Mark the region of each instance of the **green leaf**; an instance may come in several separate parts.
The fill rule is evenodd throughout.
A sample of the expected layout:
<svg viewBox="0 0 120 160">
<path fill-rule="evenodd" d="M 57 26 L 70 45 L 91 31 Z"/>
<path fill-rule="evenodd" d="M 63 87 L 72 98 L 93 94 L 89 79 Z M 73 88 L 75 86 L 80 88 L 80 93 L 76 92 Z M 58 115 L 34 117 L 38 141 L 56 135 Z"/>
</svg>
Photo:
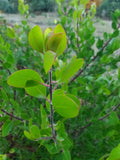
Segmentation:
<svg viewBox="0 0 120 160">
<path fill-rule="evenodd" d="M 41 122 L 42 120 L 41 125 L 41 129 L 45 129 L 48 128 L 49 124 L 48 118 L 45 110 L 43 106 L 41 105 L 40 109 L 41 111 Z"/>
<path fill-rule="evenodd" d="M 0 153 L 0 160 L 8 160 L 7 155 L 6 154 L 2 155 Z"/>
<path fill-rule="evenodd" d="M 33 70 L 29 69 L 22 69 L 24 70 L 20 70 L 15 72 L 11 75 L 8 77 L 7 83 L 12 86 L 15 87 L 21 88 L 25 88 L 26 86 L 27 81 L 32 80 L 36 81 L 41 82 L 41 78 L 39 74 Z"/>
<path fill-rule="evenodd" d="M 99 38 L 96 44 L 97 48 L 100 49 L 103 47 L 103 40 L 102 40 Z"/>
<path fill-rule="evenodd" d="M 50 144 L 45 144 L 45 146 L 50 154 L 55 154 L 60 152 L 61 148 L 58 144 L 52 143 Z"/>
<path fill-rule="evenodd" d="M 113 125 L 114 126 L 118 124 L 119 124 L 119 119 L 116 113 L 112 111 L 108 119 L 109 121 L 109 125 Z"/>
<path fill-rule="evenodd" d="M 31 135 L 28 131 L 27 132 L 25 129 L 24 134 L 28 139 L 33 140 L 32 136 Z"/>
<path fill-rule="evenodd" d="M 12 129 L 13 123 L 13 121 L 7 120 L 6 120 L 4 124 L 2 126 L 2 135 L 3 137 L 7 136 Z"/>
<path fill-rule="evenodd" d="M 108 159 L 109 160 L 119 160 L 120 158 L 120 143 L 117 147 L 112 150 Z"/>
<path fill-rule="evenodd" d="M 67 138 L 68 135 L 67 134 L 65 130 L 65 127 L 63 122 L 62 121 L 58 121 L 56 125 L 57 137 L 58 142 L 59 141 L 62 141 Z"/>
<path fill-rule="evenodd" d="M 40 84 L 40 82 L 33 80 L 28 80 L 25 85 L 26 89 L 28 87 L 33 87 Z"/>
<path fill-rule="evenodd" d="M 33 70 L 29 69 L 23 69 L 25 70 L 20 70 L 14 73 L 10 76 L 9 76 L 7 81 L 9 85 L 14 86 L 12 87 L 25 88 L 26 92 L 30 95 L 38 98 L 42 98 L 46 96 L 46 87 L 39 83 L 43 83 L 43 82 L 39 74 Z"/>
<path fill-rule="evenodd" d="M 47 43 L 47 50 L 50 50 L 56 53 L 57 53 L 57 50 L 59 46 L 63 36 L 63 33 L 55 33 L 57 34 L 52 34 L 48 40 Z"/>
<path fill-rule="evenodd" d="M 60 74 L 59 75 L 59 81 L 60 83 L 65 82 L 69 82 L 69 80 L 83 65 L 83 59 L 80 58 L 80 59 L 73 58 L 69 64 L 67 65 L 62 69 Z"/>
<path fill-rule="evenodd" d="M 30 132 L 31 136 L 35 139 L 39 139 L 40 137 L 40 132 L 39 128 L 35 125 L 32 125 L 30 128 Z"/>
<path fill-rule="evenodd" d="M 119 67 L 118 74 L 118 78 L 120 81 L 120 69 Z"/>
<path fill-rule="evenodd" d="M 40 130 L 40 135 L 43 136 L 51 136 L 51 132 L 52 133 L 50 126 L 49 128 L 43 129 Z"/>
<path fill-rule="evenodd" d="M 71 94 L 65 94 L 72 99 L 78 106 L 79 108 L 80 106 L 80 100 L 75 96 Z"/>
<path fill-rule="evenodd" d="M 7 30 L 7 36 L 10 38 L 14 38 L 15 36 L 15 32 L 14 28 L 8 27 Z"/>
<path fill-rule="evenodd" d="M 54 90 L 53 94 L 56 95 L 65 95 L 65 94 L 64 90 L 60 89 L 55 89 L 57 90 Z"/>
<path fill-rule="evenodd" d="M 64 51 L 67 45 L 67 38 L 64 28 L 59 24 L 55 27 L 54 32 L 54 34 L 59 33 L 63 33 L 62 39 L 58 47 L 56 52 L 57 56 L 61 55 Z"/>
<path fill-rule="evenodd" d="M 43 35 L 41 29 L 38 25 L 37 25 L 33 27 L 29 33 L 28 37 L 29 43 L 33 49 L 34 49 L 40 52 L 43 52 Z"/>
<path fill-rule="evenodd" d="M 72 118 L 78 115 L 79 111 L 78 105 L 70 98 L 65 95 L 61 95 L 53 94 L 53 101 L 52 101 L 55 111 L 62 116 L 66 118 Z"/>
<path fill-rule="evenodd" d="M 74 146 L 73 145 L 73 143 L 71 139 L 67 137 L 66 137 L 64 141 L 61 142 L 63 149 L 67 150 L 71 148 L 70 147 Z"/>
<path fill-rule="evenodd" d="M 71 155 L 69 150 L 64 150 L 62 153 L 63 160 L 71 160 Z"/>
<path fill-rule="evenodd" d="M 50 35 L 53 31 L 54 30 L 50 27 L 46 29 L 45 29 L 43 33 L 44 41 L 44 49 L 47 50 L 47 42 L 50 36 Z"/>
<path fill-rule="evenodd" d="M 40 84 L 32 87 L 29 87 L 25 88 L 25 91 L 30 95 L 37 98 L 45 98 L 46 94 L 46 87 Z"/>
<path fill-rule="evenodd" d="M 50 51 L 46 51 L 48 52 L 45 52 L 44 59 L 43 63 L 44 67 L 46 73 L 50 70 L 55 60 L 55 56 L 56 56 L 54 52 Z"/>
</svg>

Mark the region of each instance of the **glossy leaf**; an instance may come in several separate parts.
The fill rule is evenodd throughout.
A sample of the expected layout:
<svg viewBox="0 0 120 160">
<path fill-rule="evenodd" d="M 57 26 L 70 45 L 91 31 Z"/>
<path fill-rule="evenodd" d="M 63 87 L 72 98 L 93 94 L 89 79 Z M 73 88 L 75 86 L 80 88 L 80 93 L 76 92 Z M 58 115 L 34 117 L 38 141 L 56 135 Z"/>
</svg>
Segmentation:
<svg viewBox="0 0 120 160">
<path fill-rule="evenodd" d="M 54 31 L 55 35 L 57 33 L 63 33 L 63 36 L 61 41 L 58 47 L 56 52 L 57 56 L 61 55 L 64 51 L 66 49 L 67 43 L 67 37 L 65 31 L 61 25 L 59 24 L 55 27 Z"/>
<path fill-rule="evenodd" d="M 25 88 L 26 92 L 30 95 L 38 98 L 42 98 L 46 96 L 46 87 L 41 84 L 42 82 L 43 84 L 43 82 L 39 74 L 33 70 L 29 69 L 23 69 L 25 70 L 20 70 L 14 73 L 10 76 L 8 78 L 8 84 L 14 87 L 23 88 Z"/>
<path fill-rule="evenodd" d="M 43 33 L 44 42 L 44 46 L 45 52 L 47 49 L 47 42 L 50 36 L 50 35 L 53 31 L 54 30 L 50 27 L 46 29 L 45 29 Z"/>
<path fill-rule="evenodd" d="M 80 106 L 80 100 L 75 96 L 71 94 L 65 94 L 72 99 L 78 106 L 79 108 Z"/>
<path fill-rule="evenodd" d="M 57 53 L 57 50 L 60 44 L 63 37 L 63 33 L 61 31 L 60 33 L 52 34 L 50 38 L 48 39 L 47 46 L 47 50 L 50 50 L 56 53 Z"/>
<path fill-rule="evenodd" d="M 65 95 L 61 95 L 53 94 L 53 101 L 52 101 L 55 111 L 62 116 L 66 118 L 72 118 L 78 115 L 79 111 L 78 105 L 71 99 Z"/>
<path fill-rule="evenodd" d="M 24 70 L 20 70 L 15 72 L 11 75 L 8 77 L 7 83 L 12 86 L 15 87 L 21 88 L 25 88 L 26 86 L 27 81 L 32 80 L 36 81 L 41 82 L 41 78 L 39 74 L 33 70 L 29 69 L 22 69 Z"/>
<path fill-rule="evenodd" d="M 25 91 L 30 95 L 37 98 L 44 98 L 46 95 L 46 87 L 40 84 L 32 87 L 29 87 L 25 88 Z"/>
<path fill-rule="evenodd" d="M 34 49 L 40 52 L 43 52 L 43 35 L 41 29 L 38 25 L 37 25 L 33 27 L 29 33 L 28 37 L 29 43 L 33 49 Z"/>
<path fill-rule="evenodd" d="M 51 68 L 55 60 L 55 56 L 56 56 L 54 52 L 50 51 L 46 51 L 48 52 L 45 52 L 43 65 L 44 65 L 45 72 L 47 73 Z"/>
</svg>

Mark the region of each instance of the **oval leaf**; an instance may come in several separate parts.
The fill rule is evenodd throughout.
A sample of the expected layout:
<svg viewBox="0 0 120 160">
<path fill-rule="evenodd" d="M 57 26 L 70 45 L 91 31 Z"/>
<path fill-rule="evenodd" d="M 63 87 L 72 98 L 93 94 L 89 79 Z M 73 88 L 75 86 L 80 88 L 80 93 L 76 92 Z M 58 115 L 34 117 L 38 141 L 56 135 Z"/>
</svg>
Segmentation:
<svg viewBox="0 0 120 160">
<path fill-rule="evenodd" d="M 52 51 L 56 53 L 60 44 L 63 37 L 63 33 L 55 33 L 57 34 L 52 34 L 50 38 L 48 40 L 47 45 L 47 49 Z"/>
<path fill-rule="evenodd" d="M 53 101 L 52 101 L 55 111 L 62 116 L 66 118 L 72 118 L 78 115 L 79 111 L 78 105 L 71 99 L 65 95 L 57 95 L 53 94 Z"/>
<path fill-rule="evenodd" d="M 25 91 L 30 95 L 37 98 L 44 98 L 46 95 L 46 87 L 40 84 L 32 87 L 29 87 L 25 88 Z"/>
<path fill-rule="evenodd" d="M 55 27 L 54 31 L 55 35 L 56 33 L 60 33 L 61 32 L 63 34 L 62 39 L 58 47 L 56 52 L 57 56 L 61 55 L 64 51 L 67 45 L 67 38 L 64 28 L 59 24 Z"/>
<path fill-rule="evenodd" d="M 12 86 L 15 87 L 21 88 L 25 88 L 26 86 L 27 81 L 31 81 L 30 80 L 41 82 L 42 81 L 40 76 L 36 71 L 29 69 L 25 69 L 17 71 L 8 77 L 7 83 Z"/>
<path fill-rule="evenodd" d="M 43 52 L 43 35 L 41 29 L 38 25 L 37 25 L 33 27 L 29 33 L 28 37 L 29 43 L 33 49 L 34 49 L 40 52 Z"/>
</svg>

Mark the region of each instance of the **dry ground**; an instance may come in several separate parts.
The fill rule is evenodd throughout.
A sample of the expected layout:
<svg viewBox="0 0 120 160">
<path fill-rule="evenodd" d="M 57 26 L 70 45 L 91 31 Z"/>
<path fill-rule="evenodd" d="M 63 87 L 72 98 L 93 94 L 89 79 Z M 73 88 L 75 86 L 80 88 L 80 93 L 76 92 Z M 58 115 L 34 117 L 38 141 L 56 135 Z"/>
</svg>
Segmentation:
<svg viewBox="0 0 120 160">
<path fill-rule="evenodd" d="M 54 21 L 59 19 L 57 13 L 53 13 L 55 12 L 51 13 L 43 13 L 39 15 L 37 15 L 29 16 L 28 23 L 31 27 L 35 25 L 40 25 L 40 26 L 42 29 L 43 30 L 49 26 L 51 26 L 53 29 L 55 26 L 55 25 Z M 110 32 L 112 31 L 111 26 L 111 21 L 107 20 L 95 20 L 95 24 L 96 30 L 95 34 L 98 36 L 102 36 L 103 32 Z M 17 23 L 20 24 L 22 19 L 25 19 L 18 14 L 7 14 L 1 13 L 0 17 L 1 16 L 4 17 L 7 21 L 8 23 L 13 24 Z"/>
</svg>

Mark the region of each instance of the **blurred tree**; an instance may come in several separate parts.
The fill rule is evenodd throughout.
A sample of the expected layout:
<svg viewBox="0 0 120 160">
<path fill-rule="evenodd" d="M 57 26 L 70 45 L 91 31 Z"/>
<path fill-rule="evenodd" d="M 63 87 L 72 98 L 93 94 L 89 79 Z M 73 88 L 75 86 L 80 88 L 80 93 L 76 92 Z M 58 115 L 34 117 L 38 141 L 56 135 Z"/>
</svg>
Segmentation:
<svg viewBox="0 0 120 160">
<path fill-rule="evenodd" d="M 102 3 L 104 0 L 88 0 L 90 1 L 86 4 L 86 8 L 87 10 L 90 9 L 91 6 L 94 2 L 98 8 Z"/>
<path fill-rule="evenodd" d="M 30 10 L 34 12 L 35 11 L 53 11 L 55 7 L 55 1 L 53 0 L 27 0 L 27 1 L 30 6 Z"/>
<path fill-rule="evenodd" d="M 96 15 L 103 18 L 110 18 L 111 12 L 113 12 L 117 9 L 120 9 L 120 0 L 104 0 L 102 4 L 97 8 L 97 14 Z"/>
</svg>

